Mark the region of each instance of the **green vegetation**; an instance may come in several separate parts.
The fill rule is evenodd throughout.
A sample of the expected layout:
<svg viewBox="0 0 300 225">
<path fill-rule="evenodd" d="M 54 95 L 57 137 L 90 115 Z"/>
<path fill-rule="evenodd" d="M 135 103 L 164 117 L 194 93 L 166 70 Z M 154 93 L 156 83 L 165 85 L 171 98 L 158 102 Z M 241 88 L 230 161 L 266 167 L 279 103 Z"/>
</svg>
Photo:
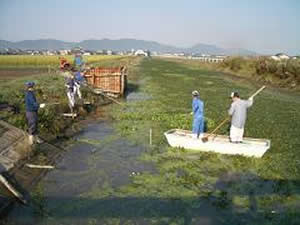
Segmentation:
<svg viewBox="0 0 300 225">
<path fill-rule="evenodd" d="M 6 110 L 0 111 L 0 118 L 24 130 L 28 129 L 27 128 L 25 113 L 24 95 L 25 91 L 25 82 L 29 80 L 36 82 L 35 90 L 36 96 L 39 103 L 50 103 L 45 108 L 39 110 L 39 129 L 42 136 L 48 137 L 60 135 L 63 135 L 64 130 L 71 125 L 72 121 L 64 118 L 62 114 L 70 111 L 66 94 L 64 77 L 57 73 L 52 72 L 48 73 L 40 73 L 33 75 L 19 76 L 22 72 L 22 68 L 18 68 L 16 74 L 12 75 L 11 79 L 0 79 L 0 103 L 7 103 L 17 109 L 17 113 L 7 112 Z M 92 56 L 91 60 L 87 62 L 93 63 L 93 60 L 97 60 L 97 65 L 107 66 L 129 64 L 136 58 L 127 59 L 129 58 L 114 56 Z M 85 100 L 93 103 L 96 105 L 105 100 L 101 97 L 92 94 L 88 88 L 82 87 L 81 91 Z M 43 56 L 31 56 L 38 60 L 36 62 L 38 67 L 53 63 L 55 63 L 57 68 L 59 67 L 58 58 L 59 57 L 53 56 L 43 58 Z M 22 56 L 4 56 L 16 60 L 21 60 L 20 65 L 25 65 L 22 63 L 27 62 L 26 59 L 30 59 L 31 55 L 24 57 L 25 62 L 22 62 Z M 80 116 L 84 117 L 89 110 L 91 109 L 79 107 L 76 109 L 80 111 Z M 31 61 L 29 60 L 27 65 L 33 65 Z"/>
<path fill-rule="evenodd" d="M 129 91 L 126 107 L 112 105 L 111 110 L 117 133 L 135 143 L 148 147 L 140 159 L 155 165 L 155 171 L 143 172 L 130 177 L 131 183 L 117 188 L 110 183 L 113 178 L 107 175 L 126 177 L 127 170 L 121 174 L 108 173 L 105 167 L 97 167 L 96 160 L 105 165 L 106 159 L 96 152 L 88 157 L 89 167 L 84 167 L 82 171 L 67 171 L 63 175 L 77 174 L 70 184 L 76 186 L 91 185 L 86 192 L 71 198 L 46 198 L 40 185 L 33 194 L 36 207 L 35 211 L 43 220 L 44 224 L 68 224 L 72 223 L 101 224 L 151 224 L 155 225 L 170 224 L 174 225 L 210 223 L 215 224 L 238 224 L 295 225 L 300 223 L 299 203 L 300 199 L 300 157 L 299 153 L 300 141 L 299 136 L 300 96 L 296 94 L 285 94 L 273 89 L 268 88 L 255 98 L 255 103 L 249 111 L 245 136 L 271 139 L 271 149 L 260 159 L 200 152 L 196 153 L 181 149 L 169 147 L 163 134 L 166 130 L 174 128 L 191 129 L 191 92 L 197 89 L 205 104 L 206 127 L 209 132 L 227 116 L 227 109 L 231 103 L 228 97 L 232 90 L 238 90 L 244 99 L 249 96 L 260 86 L 238 80 L 231 76 L 205 68 L 198 63 L 187 61 L 152 59 L 145 58 L 140 64 L 130 62 Z M 15 94 L 9 89 L 14 83 L 7 83 L 7 87 L 1 89 L 2 99 L 9 98 L 21 106 L 21 93 L 23 81 L 14 82 L 19 94 Z M 89 138 L 77 140 L 90 146 L 104 145 L 109 142 L 115 142 L 120 137 L 110 136 L 98 142 Z M 128 157 L 128 152 L 123 152 L 122 145 L 117 144 L 119 154 L 113 168 L 118 168 Z M 43 92 L 50 92 L 50 79 L 57 79 L 55 77 L 37 78 L 38 86 L 45 85 Z M 153 130 L 153 145 L 149 146 L 149 129 Z M 229 134 L 225 125 L 218 133 Z M 91 181 L 93 176 L 106 178 L 95 181 Z M 243 68 L 234 66 L 239 71 Z"/>
<path fill-rule="evenodd" d="M 246 76 L 251 78 L 257 80 L 269 83 L 281 87 L 290 87 L 294 88 L 299 86 L 300 76 L 300 59 L 292 59 L 286 60 L 276 61 L 268 57 L 251 58 L 234 57 L 226 59 L 223 63 L 220 64 L 220 68 L 241 76 Z"/>
<path fill-rule="evenodd" d="M 191 67 L 201 69 L 205 68 L 205 69 L 213 71 L 218 71 L 228 73 L 236 76 L 236 78 L 245 78 L 249 80 L 256 81 L 272 85 L 278 87 L 293 89 L 299 92 L 300 80 L 300 58 L 286 60 L 276 61 L 268 57 L 246 58 L 248 57 L 230 57 L 225 59 L 222 63 L 202 63 L 195 60 L 178 60 L 173 59 L 172 61 L 177 62 L 188 65 Z"/>
<path fill-rule="evenodd" d="M 168 147 L 162 132 L 172 128 L 178 128 L 191 129 L 191 117 L 187 114 L 191 109 L 191 92 L 195 89 L 200 91 L 200 97 L 205 101 L 205 114 L 208 122 L 207 127 L 208 131 L 213 129 L 217 124 L 225 118 L 227 109 L 230 104 L 229 95 L 232 90 L 238 90 L 245 99 L 259 87 L 236 81 L 219 72 L 214 72 L 198 67 L 192 64 L 156 59 L 143 61 L 136 73 L 135 82 L 141 86 L 139 91 L 151 97 L 137 102 L 128 103 L 126 111 L 115 108 L 114 117 L 117 121 L 116 126 L 120 134 L 148 146 L 149 134 L 149 128 L 153 129 L 153 145 L 143 159 L 155 163 L 159 172 L 155 174 L 144 174 L 134 177 L 133 183 L 120 189 L 119 193 L 122 197 L 129 196 L 164 199 L 170 203 L 169 210 L 173 209 L 171 205 L 177 201 L 184 204 L 182 211 L 175 213 L 168 218 L 156 218 L 152 224 L 194 224 L 186 221 L 197 221 L 197 217 L 201 215 L 202 206 L 207 201 L 215 207 L 223 210 L 222 216 L 218 215 L 215 219 L 221 224 L 297 224 L 300 220 L 299 202 L 300 198 L 300 156 L 298 151 L 300 144 L 298 136 L 300 124 L 300 97 L 296 95 L 287 95 L 267 89 L 256 98 L 253 106 L 250 110 L 245 135 L 251 137 L 266 138 L 271 139 L 271 149 L 260 159 L 224 155 L 208 153 L 191 153 L 185 150 Z M 156 214 L 151 201 L 146 201 L 144 207 Z M 227 127 L 223 126 L 219 133 L 228 134 Z M 174 222 L 174 216 L 179 218 Z"/>
</svg>

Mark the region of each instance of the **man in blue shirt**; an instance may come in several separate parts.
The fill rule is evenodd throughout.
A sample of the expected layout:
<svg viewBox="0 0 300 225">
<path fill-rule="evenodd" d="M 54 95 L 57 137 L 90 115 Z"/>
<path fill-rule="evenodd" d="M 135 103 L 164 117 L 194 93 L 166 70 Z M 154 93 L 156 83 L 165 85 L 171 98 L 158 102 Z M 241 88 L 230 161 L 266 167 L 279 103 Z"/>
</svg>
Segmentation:
<svg viewBox="0 0 300 225">
<path fill-rule="evenodd" d="M 39 108 L 44 108 L 46 104 L 39 104 L 36 99 L 36 97 L 34 91 L 34 87 L 35 83 L 30 81 L 25 83 L 27 89 L 25 92 L 25 100 L 26 116 L 28 124 L 29 142 L 30 146 L 31 145 L 35 142 L 40 143 L 42 143 L 42 140 L 37 136 L 38 130 L 38 112 Z"/>
<path fill-rule="evenodd" d="M 195 91 L 192 92 L 193 99 L 192 106 L 193 112 L 192 110 L 193 118 L 193 127 L 192 132 L 195 138 L 199 138 L 200 135 L 201 139 L 203 137 L 204 127 L 204 105 L 203 101 L 200 100 L 199 96 L 199 92 L 195 90 Z"/>
</svg>

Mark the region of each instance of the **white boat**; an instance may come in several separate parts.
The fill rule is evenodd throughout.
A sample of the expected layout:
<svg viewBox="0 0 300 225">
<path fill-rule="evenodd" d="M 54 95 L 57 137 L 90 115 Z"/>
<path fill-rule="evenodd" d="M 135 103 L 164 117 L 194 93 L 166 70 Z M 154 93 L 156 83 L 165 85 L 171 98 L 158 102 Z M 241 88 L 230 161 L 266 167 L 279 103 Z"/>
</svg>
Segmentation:
<svg viewBox="0 0 300 225">
<path fill-rule="evenodd" d="M 238 144 L 229 142 L 229 136 L 220 135 L 216 135 L 218 136 L 213 135 L 209 137 L 207 142 L 203 142 L 200 137 L 199 139 L 194 137 L 191 131 L 184 130 L 178 129 L 173 129 L 164 133 L 170 146 L 174 147 L 178 147 L 197 151 L 216 152 L 216 153 L 236 155 L 241 155 L 249 157 L 255 157 L 259 158 L 263 156 L 266 151 L 270 148 L 270 140 L 264 139 L 247 138 L 243 138 L 243 142 Z M 206 136 L 210 134 L 206 133 L 203 135 Z"/>
</svg>

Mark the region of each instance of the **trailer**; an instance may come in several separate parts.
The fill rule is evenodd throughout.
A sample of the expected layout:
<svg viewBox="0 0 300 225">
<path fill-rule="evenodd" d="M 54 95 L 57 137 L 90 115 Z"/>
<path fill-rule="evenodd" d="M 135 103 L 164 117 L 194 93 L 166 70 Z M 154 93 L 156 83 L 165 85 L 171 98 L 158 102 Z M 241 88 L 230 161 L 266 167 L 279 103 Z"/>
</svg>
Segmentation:
<svg viewBox="0 0 300 225">
<path fill-rule="evenodd" d="M 93 67 L 88 69 L 84 71 L 84 76 L 87 81 L 88 85 L 93 89 L 95 93 L 104 93 L 110 96 L 115 97 L 119 97 L 125 94 L 127 83 L 127 68 L 124 66 L 120 67 L 111 68 L 97 67 Z"/>
</svg>

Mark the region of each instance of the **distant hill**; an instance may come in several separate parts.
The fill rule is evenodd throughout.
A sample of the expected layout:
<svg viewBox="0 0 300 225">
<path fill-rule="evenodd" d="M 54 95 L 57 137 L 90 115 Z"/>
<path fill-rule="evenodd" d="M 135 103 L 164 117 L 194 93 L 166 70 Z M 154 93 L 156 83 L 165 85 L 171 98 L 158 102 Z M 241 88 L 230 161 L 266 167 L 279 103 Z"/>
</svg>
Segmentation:
<svg viewBox="0 0 300 225">
<path fill-rule="evenodd" d="M 222 48 L 216 47 L 218 46 L 203 44 L 197 44 L 191 47 L 186 49 L 186 52 L 189 53 L 194 53 L 211 54 L 226 54 L 226 50 Z"/>
<path fill-rule="evenodd" d="M 100 50 L 104 49 L 116 51 L 122 51 L 134 49 L 141 49 L 159 52 L 162 53 L 176 53 L 180 52 L 202 54 L 209 54 L 242 55 L 256 55 L 257 53 L 244 49 L 226 49 L 218 47 L 214 45 L 200 44 L 195 45 L 189 48 L 179 48 L 174 46 L 162 44 L 152 41 L 139 40 L 133 39 L 125 39 L 113 40 L 109 39 L 95 40 L 86 40 L 79 42 L 66 42 L 58 40 L 52 39 L 42 39 L 38 40 L 26 40 L 17 42 L 13 42 L 2 40 L 0 40 L 0 48 L 5 48 L 26 49 L 39 50 L 46 49 L 50 50 L 69 49 L 73 47 L 80 46 L 85 49 L 90 50 Z"/>
<path fill-rule="evenodd" d="M 71 42 L 66 42 L 58 40 L 50 39 L 41 39 L 39 40 L 27 40 L 16 42 L 10 42 L 8 41 L 0 40 L 0 48 L 10 48 L 23 49 L 21 50 L 27 49 L 38 50 L 47 49 L 52 50 L 67 49 L 71 48 L 76 44 Z"/>
<path fill-rule="evenodd" d="M 152 41 L 148 41 L 131 39 L 125 39 L 113 40 L 107 39 L 104 39 L 100 40 L 86 40 L 78 43 L 78 45 L 82 46 L 83 48 L 92 50 L 103 49 L 109 49 L 115 51 L 122 51 L 134 49 L 146 49 L 151 51 L 166 52 L 178 52 L 178 48 L 171 46 L 161 44 L 157 42 Z"/>
</svg>

